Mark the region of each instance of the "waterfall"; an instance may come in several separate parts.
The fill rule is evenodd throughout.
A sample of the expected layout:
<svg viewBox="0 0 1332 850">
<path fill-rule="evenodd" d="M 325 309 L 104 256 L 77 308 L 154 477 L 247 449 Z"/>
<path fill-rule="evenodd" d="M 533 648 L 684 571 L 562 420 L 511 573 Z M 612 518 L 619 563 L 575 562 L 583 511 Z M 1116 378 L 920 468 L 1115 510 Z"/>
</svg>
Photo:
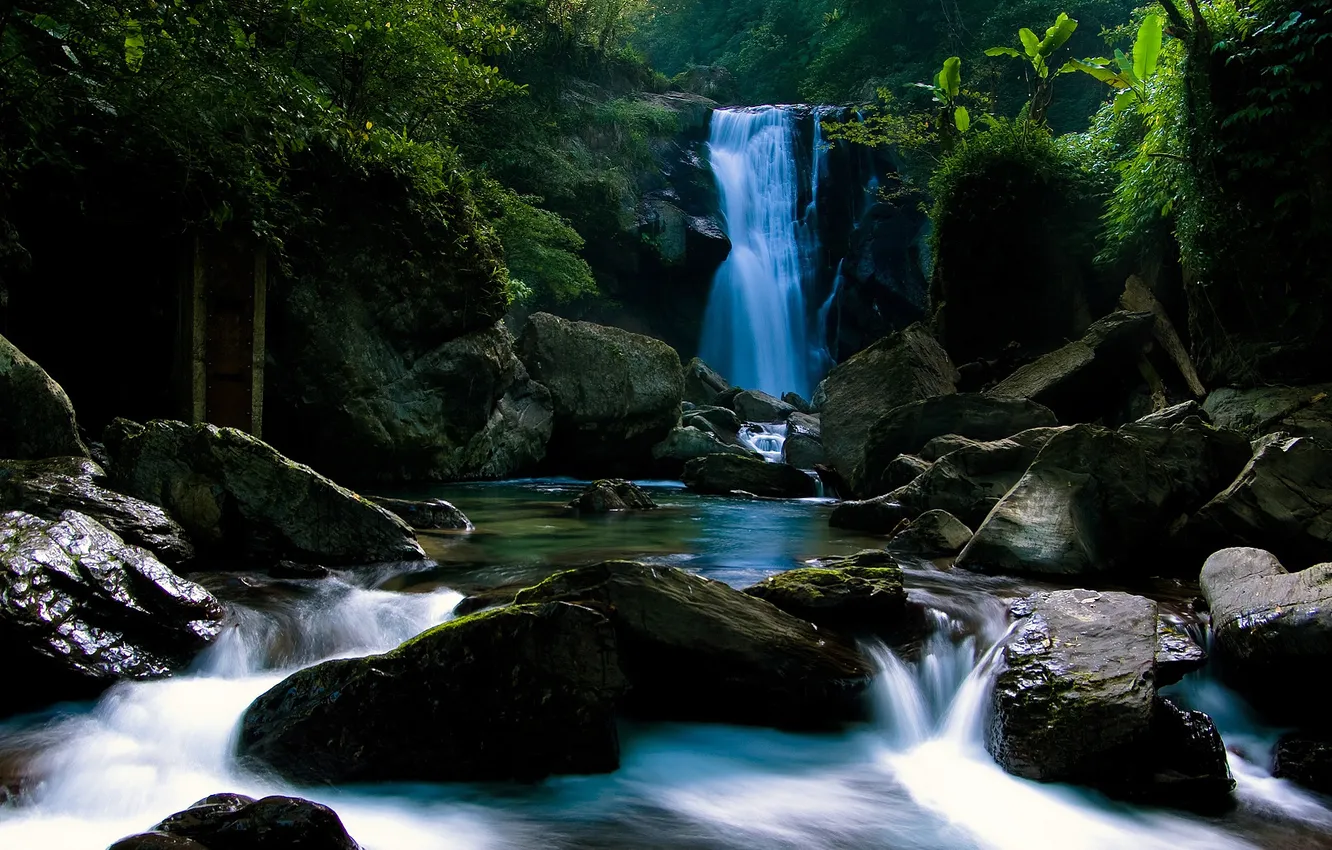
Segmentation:
<svg viewBox="0 0 1332 850">
<path fill-rule="evenodd" d="M 721 110 L 713 115 L 709 150 L 711 165 L 720 190 L 726 228 L 733 250 L 716 274 L 704 320 L 701 356 L 735 385 L 779 396 L 788 390 L 810 395 L 806 325 L 798 203 L 800 185 L 795 153 L 795 116 L 790 109 L 764 107 L 755 109 Z"/>
</svg>

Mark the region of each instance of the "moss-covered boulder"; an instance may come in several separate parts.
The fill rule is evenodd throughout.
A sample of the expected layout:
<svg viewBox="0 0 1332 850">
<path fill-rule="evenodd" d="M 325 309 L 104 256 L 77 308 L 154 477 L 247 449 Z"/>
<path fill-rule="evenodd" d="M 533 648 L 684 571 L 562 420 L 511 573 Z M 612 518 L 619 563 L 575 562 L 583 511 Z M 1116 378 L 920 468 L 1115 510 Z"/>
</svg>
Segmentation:
<svg viewBox="0 0 1332 850">
<path fill-rule="evenodd" d="M 66 700 L 90 698 L 122 679 L 150 679 L 166 676 L 183 667 L 221 632 L 223 609 L 205 589 L 176 575 L 145 550 L 125 544 L 117 535 L 87 516 L 68 510 L 55 522 L 18 511 L 0 514 L 0 644 L 5 647 L 8 684 L 0 696 L 0 717 Z"/>
<path fill-rule="evenodd" d="M 679 421 L 685 384 L 677 352 L 663 341 L 622 330 L 584 322 L 572 322 L 543 312 L 530 316 L 517 345 L 520 357 L 533 377 L 550 390 L 554 409 L 554 428 L 549 453 L 551 467 L 563 471 L 633 475 L 653 468 L 652 447 L 663 440 Z"/>
<path fill-rule="evenodd" d="M 580 496 L 567 506 L 582 513 L 593 514 L 626 511 L 652 510 L 658 507 L 650 496 L 633 482 L 617 479 L 604 479 L 591 483 Z"/>
<path fill-rule="evenodd" d="M 862 696 L 873 671 L 854 646 L 820 633 L 812 625 L 731 587 L 671 568 L 624 562 L 611 562 L 564 572 L 518 594 L 517 602 L 530 604 L 557 600 L 580 603 L 602 612 L 615 626 L 621 665 L 632 686 L 623 706 L 629 715 L 650 719 L 767 725 L 785 728 L 825 728 L 864 716 Z"/>
<path fill-rule="evenodd" d="M 259 800 L 238 794 L 213 794 L 168 817 L 148 831 L 116 842 L 107 850 L 255 850 L 360 850 L 360 846 L 347 832 L 337 814 L 326 806 L 299 798 L 273 795 Z"/>
<path fill-rule="evenodd" d="M 73 455 L 88 456 L 88 450 L 79 437 L 73 406 L 65 392 L 44 370 L 4 337 L 0 335 L 0 458 L 19 459 L 34 459 Z"/>
<path fill-rule="evenodd" d="M 724 454 L 713 454 L 692 460 L 685 464 L 683 480 L 688 488 L 700 493 L 726 495 L 739 491 L 763 497 L 780 498 L 804 498 L 816 496 L 817 481 L 795 467 L 784 463 L 770 463 L 749 457 Z"/>
<path fill-rule="evenodd" d="M 615 632 L 602 614 L 578 605 L 551 603 L 511 606 L 475 614 L 429 630 L 388 653 L 366 658 L 331 661 L 297 672 L 251 703 L 241 719 L 238 752 L 242 759 L 300 783 L 407 781 L 433 782 L 536 779 L 553 774 L 603 773 L 619 767 L 619 747 L 613 709 L 627 687 L 617 661 Z"/>
<path fill-rule="evenodd" d="M 269 563 L 284 559 L 332 565 L 418 560 L 425 557 L 411 529 L 395 515 L 284 456 L 265 443 L 236 429 L 160 420 L 141 425 L 118 420 L 108 428 L 107 447 L 113 458 L 112 483 L 117 489 L 165 508 L 189 533 L 201 556 L 232 561 L 239 559 Z"/>
<path fill-rule="evenodd" d="M 903 574 L 900 566 L 888 553 L 878 550 L 868 550 L 850 557 L 829 562 L 825 566 L 802 568 L 779 573 L 745 590 L 747 594 L 766 601 L 792 615 L 831 629 L 879 634 L 901 632 L 906 628 L 907 595 L 903 587 Z"/>
</svg>

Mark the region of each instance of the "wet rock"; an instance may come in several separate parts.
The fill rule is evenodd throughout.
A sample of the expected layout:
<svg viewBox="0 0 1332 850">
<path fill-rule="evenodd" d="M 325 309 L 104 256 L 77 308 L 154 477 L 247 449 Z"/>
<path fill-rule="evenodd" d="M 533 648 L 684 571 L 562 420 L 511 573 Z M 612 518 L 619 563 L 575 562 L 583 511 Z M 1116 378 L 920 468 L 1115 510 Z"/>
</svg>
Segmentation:
<svg viewBox="0 0 1332 850">
<path fill-rule="evenodd" d="M 554 405 L 554 429 L 548 454 L 554 467 L 565 471 L 594 470 L 600 474 L 633 474 L 652 470 L 652 447 L 666 438 L 679 421 L 683 396 L 683 373 L 676 350 L 658 340 L 619 329 L 583 322 L 571 322 L 542 312 L 530 316 L 519 340 L 519 355 L 534 379 L 549 387 Z"/>
<path fill-rule="evenodd" d="M 194 559 L 194 547 L 181 526 L 167 515 L 161 507 L 100 486 L 106 475 L 98 464 L 83 457 L 65 457 L 34 461 L 0 461 L 0 511 L 19 510 L 55 521 L 67 510 L 74 510 L 94 519 L 122 538 L 127 544 L 147 549 L 165 564 L 175 567 Z"/>
<path fill-rule="evenodd" d="M 729 455 L 762 461 L 762 455 L 747 446 L 725 442 L 713 434 L 694 427 L 688 426 L 672 430 L 665 440 L 653 447 L 652 454 L 653 458 L 661 462 L 670 474 L 679 474 L 687 462 L 712 455 Z"/>
<path fill-rule="evenodd" d="M 122 839 L 107 850 L 257 850 L 360 850 L 360 845 L 348 834 L 336 812 L 323 805 L 295 797 L 272 796 L 257 800 L 237 794 L 217 794 L 206 798 L 164 820 L 147 833 Z"/>
<path fill-rule="evenodd" d="M 602 615 L 581 606 L 553 603 L 503 607 L 456 620 L 428 631 L 384 655 L 326 662 L 292 675 L 253 702 L 242 717 L 237 751 L 247 763 L 266 766 L 292 781 L 310 783 L 397 781 L 437 782 L 536 779 L 553 774 L 612 772 L 620 762 L 613 710 L 626 685 L 617 662 L 614 630 Z"/>
<path fill-rule="evenodd" d="M 1180 682 L 1187 674 L 1202 668 L 1207 662 L 1207 653 L 1189 633 L 1182 623 L 1163 615 L 1158 620 L 1156 662 L 1156 687 L 1163 687 Z"/>
<path fill-rule="evenodd" d="M 933 510 L 923 513 L 894 535 L 889 544 L 889 549 L 896 552 L 931 558 L 955 555 L 963 549 L 973 536 L 972 530 L 954 516 L 942 510 Z"/>
<path fill-rule="evenodd" d="M 729 455 L 714 454 L 692 460 L 685 464 L 683 481 L 689 489 L 706 494 L 726 495 L 738 490 L 764 497 L 781 498 L 805 498 L 816 496 L 816 481 L 794 466 Z"/>
<path fill-rule="evenodd" d="M 916 453 L 934 438 L 950 435 L 981 441 L 1000 440 L 1030 429 L 1058 425 L 1053 411 L 1026 399 L 993 398 L 978 394 L 951 394 L 914 402 L 891 410 L 876 421 L 870 431 L 865 447 L 864 469 L 861 475 L 861 485 L 865 492 L 877 495 L 890 491 L 885 474 L 886 467 L 899 455 Z"/>
<path fill-rule="evenodd" d="M 561 600 L 586 605 L 604 613 L 615 625 L 621 665 L 632 686 L 623 706 L 630 715 L 650 719 L 766 725 L 784 728 L 824 728 L 864 716 L 861 698 L 868 683 L 871 668 L 854 648 L 817 631 L 813 626 L 726 585 L 673 569 L 621 561 L 564 572 L 518 594 L 519 604 Z"/>
<path fill-rule="evenodd" d="M 1113 571 L 1143 575 L 1156 570 L 1179 570 L 1165 546 L 1171 526 L 1206 502 L 1243 464 L 1248 444 L 1236 433 L 1216 430 L 1193 418 L 1168 429 L 1132 424 L 1115 431 L 1092 425 L 1077 425 L 1053 437 L 1016 484 L 984 520 L 957 562 L 959 567 L 993 573 L 1084 575 Z"/>
<path fill-rule="evenodd" d="M 634 510 L 638 511 L 656 509 L 657 505 L 648 494 L 632 482 L 618 479 L 605 479 L 591 483 L 579 497 L 567 506 L 582 513 L 604 513 Z"/>
<path fill-rule="evenodd" d="M 1181 537 L 1201 556 L 1228 545 L 1264 548 L 1290 563 L 1305 564 L 1332 560 L 1332 448 L 1314 439 L 1277 434 L 1258 441 L 1253 456 L 1226 489 L 1201 508 L 1182 531 Z"/>
<path fill-rule="evenodd" d="M 1150 781 L 1140 786 L 1131 785 L 1119 792 L 1121 796 L 1145 803 L 1167 805 L 1202 811 L 1221 811 L 1231 804 L 1230 794 L 1236 785 L 1229 770 L 1225 745 L 1211 717 L 1200 711 L 1182 709 L 1166 698 L 1158 697 L 1154 705 L 1151 729 L 1153 763 Z"/>
<path fill-rule="evenodd" d="M 1297 732 L 1288 734 L 1281 738 L 1276 747 L 1273 769 L 1273 775 L 1296 783 L 1324 795 L 1332 795 L 1332 739 L 1324 735 Z"/>
<path fill-rule="evenodd" d="M 761 391 L 750 390 L 738 393 L 731 403 L 732 407 L 743 421 L 757 423 L 777 423 L 784 422 L 797 410 L 791 405 Z"/>
<path fill-rule="evenodd" d="M 826 457 L 822 442 L 820 417 L 797 412 L 792 414 L 787 423 L 787 437 L 783 445 L 783 459 L 785 463 L 800 469 L 812 469 L 826 463 Z"/>
<path fill-rule="evenodd" d="M 182 668 L 221 632 L 223 609 L 206 590 L 177 576 L 145 550 L 125 544 L 118 536 L 87 516 L 68 510 L 57 522 L 15 511 L 0 516 L 0 642 L 6 647 L 7 670 L 13 684 L 0 697 L 0 717 L 64 700 L 90 698 L 121 679 L 152 679 Z"/>
<path fill-rule="evenodd" d="M 908 455 L 900 455 L 888 464 L 884 472 L 884 482 L 892 488 L 891 492 L 909 484 L 931 468 L 932 463 L 919 457 Z"/>
<path fill-rule="evenodd" d="M 907 611 L 907 595 L 903 587 L 902 569 L 891 556 L 880 550 L 868 550 L 851 557 L 832 562 L 823 567 L 809 567 L 778 573 L 743 592 L 768 602 L 791 615 L 831 629 L 853 632 L 890 633 L 904 631 Z"/>
<path fill-rule="evenodd" d="M 740 430 L 743 424 L 737 414 L 731 409 L 725 407 L 703 406 L 682 415 L 681 420 L 682 426 L 693 426 L 713 433 L 719 437 L 726 437 L 733 439 Z"/>
<path fill-rule="evenodd" d="M 1254 439 L 1277 431 L 1295 436 L 1312 437 L 1332 446 L 1332 383 L 1305 387 L 1261 387 L 1250 389 L 1221 388 L 1214 391 L 1205 399 L 1204 407 L 1217 426 L 1239 431 Z"/>
<path fill-rule="evenodd" d="M 837 504 L 830 516 L 829 523 L 831 527 L 875 534 L 890 534 L 905 521 L 910 519 L 909 512 L 895 498 L 893 493 L 872 499 L 844 501 Z"/>
<path fill-rule="evenodd" d="M 695 357 L 683 368 L 683 399 L 700 407 L 713 405 L 717 395 L 732 388 L 728 381 L 699 358 Z"/>
<path fill-rule="evenodd" d="M 270 577 L 277 579 L 312 580 L 321 580 L 330 576 L 332 571 L 322 565 L 303 563 L 287 560 L 277 562 L 266 571 Z"/>
<path fill-rule="evenodd" d="M 1149 414 L 1136 420 L 1135 424 L 1163 428 L 1169 428 L 1182 423 L 1189 418 L 1196 417 L 1204 423 L 1211 423 L 1211 419 L 1202 405 L 1195 401 L 1190 400 Z"/>
<path fill-rule="evenodd" d="M 108 448 L 115 460 L 113 482 L 117 489 L 161 506 L 186 529 L 202 556 L 219 560 L 250 559 L 267 562 L 285 559 L 339 565 L 418 560 L 425 557 L 410 528 L 396 516 L 300 464 L 295 463 L 261 441 L 236 429 L 159 420 L 142 426 L 117 419 L 108 430 Z"/>
<path fill-rule="evenodd" d="M 782 394 L 781 400 L 795 409 L 799 413 L 810 415 L 815 415 L 817 412 L 812 403 L 804 398 L 798 393 L 788 391 Z"/>
<path fill-rule="evenodd" d="M 5 338 L 0 335 L 0 457 L 21 460 L 75 455 L 88 457 L 88 450 L 79 436 L 73 406 L 62 388 L 39 366 Z"/>
<path fill-rule="evenodd" d="M 1332 661 L 1332 564 L 1324 563 L 1290 574 L 1271 552 L 1250 548 L 1229 548 L 1214 553 L 1204 564 L 1199 581 L 1210 609 L 1216 650 L 1224 658 L 1223 672 L 1254 701 L 1283 717 L 1297 718 L 1316 711 L 1297 691 L 1311 670 L 1325 669 Z"/>
<path fill-rule="evenodd" d="M 411 500 L 372 496 L 368 496 L 368 500 L 394 514 L 414 529 L 421 530 L 472 530 L 474 526 L 462 511 L 452 504 L 441 499 Z"/>
<path fill-rule="evenodd" d="M 820 385 L 813 402 L 822 412 L 823 443 L 830 463 L 858 493 L 862 483 L 859 476 L 864 464 L 866 446 L 878 419 L 893 409 L 921 400 L 954 392 L 955 371 L 945 352 L 922 325 L 913 325 L 905 330 L 886 337 L 833 369 Z"/>
</svg>

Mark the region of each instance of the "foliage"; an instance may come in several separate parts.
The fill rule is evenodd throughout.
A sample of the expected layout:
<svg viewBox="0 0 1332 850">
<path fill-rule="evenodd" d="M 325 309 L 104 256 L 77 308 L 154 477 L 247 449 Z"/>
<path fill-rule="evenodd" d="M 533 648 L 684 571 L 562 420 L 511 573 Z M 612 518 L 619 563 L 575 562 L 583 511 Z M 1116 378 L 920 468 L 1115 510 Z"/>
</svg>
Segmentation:
<svg viewBox="0 0 1332 850">
<path fill-rule="evenodd" d="M 1117 90 L 1113 108 L 1117 113 L 1129 109 L 1149 110 L 1151 106 L 1147 83 L 1157 72 L 1162 51 L 1164 23 L 1161 17 L 1155 14 L 1147 14 L 1140 25 L 1131 57 L 1118 48 L 1115 52 L 1114 65 L 1109 59 L 1103 58 L 1070 61 L 1069 67 L 1087 74 Z"/>
<path fill-rule="evenodd" d="M 1072 62 L 1059 66 L 1057 71 L 1052 69 L 1052 61 L 1056 52 L 1066 45 L 1077 29 L 1079 23 L 1061 11 L 1055 22 L 1046 32 L 1045 37 L 1039 37 L 1029 28 L 1020 28 L 1018 35 L 1022 50 L 1002 46 L 986 49 L 985 54 L 991 57 L 1007 57 L 1025 60 L 1031 69 L 1027 76 L 1029 90 L 1028 113 L 1031 120 L 1037 123 L 1044 123 L 1045 115 L 1053 96 L 1053 78 L 1068 72 L 1075 66 Z"/>
<path fill-rule="evenodd" d="M 541 198 L 520 195 L 485 177 L 479 189 L 482 209 L 493 222 L 501 242 L 508 273 L 507 290 L 509 301 L 538 307 L 563 303 L 578 298 L 597 294 L 597 288 L 590 267 L 579 254 L 585 244 L 582 238 L 565 218 L 540 207 Z"/>
</svg>

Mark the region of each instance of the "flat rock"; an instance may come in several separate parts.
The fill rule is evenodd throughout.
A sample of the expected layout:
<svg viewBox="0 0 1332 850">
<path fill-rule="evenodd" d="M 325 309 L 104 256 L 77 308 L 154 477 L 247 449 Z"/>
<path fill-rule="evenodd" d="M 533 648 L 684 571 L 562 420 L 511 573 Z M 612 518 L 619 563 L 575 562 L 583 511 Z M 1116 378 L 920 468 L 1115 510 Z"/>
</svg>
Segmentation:
<svg viewBox="0 0 1332 850">
<path fill-rule="evenodd" d="M 591 483 L 579 496 L 567 506 L 582 513 L 594 514 L 611 512 L 652 510 L 658 507 L 649 495 L 634 483 L 618 479 L 604 479 Z"/>
<path fill-rule="evenodd" d="M 72 404 L 63 389 L 40 366 L 25 355 L 4 337 L 0 335 L 0 458 L 23 460 L 75 455 L 88 457 L 88 450 L 80 438 Z"/>
<path fill-rule="evenodd" d="M 808 567 L 779 573 L 745 590 L 747 594 L 766 601 L 789 614 L 831 629 L 867 633 L 894 633 L 904 630 L 907 610 L 907 595 L 903 587 L 903 575 L 900 565 L 887 553 L 881 550 L 867 550 L 851 557 L 830 562 L 822 567 Z"/>
<path fill-rule="evenodd" d="M 805 498 L 815 496 L 817 491 L 816 481 L 801 470 L 789 465 L 729 455 L 714 454 L 689 461 L 685 464 L 683 480 L 689 489 L 706 494 L 727 495 L 735 491 L 744 491 L 761 497 L 782 498 Z"/>
<path fill-rule="evenodd" d="M 438 499 L 414 500 L 369 496 L 368 500 L 389 511 L 417 530 L 472 530 L 474 526 L 462 511 L 448 501 Z"/>
</svg>

